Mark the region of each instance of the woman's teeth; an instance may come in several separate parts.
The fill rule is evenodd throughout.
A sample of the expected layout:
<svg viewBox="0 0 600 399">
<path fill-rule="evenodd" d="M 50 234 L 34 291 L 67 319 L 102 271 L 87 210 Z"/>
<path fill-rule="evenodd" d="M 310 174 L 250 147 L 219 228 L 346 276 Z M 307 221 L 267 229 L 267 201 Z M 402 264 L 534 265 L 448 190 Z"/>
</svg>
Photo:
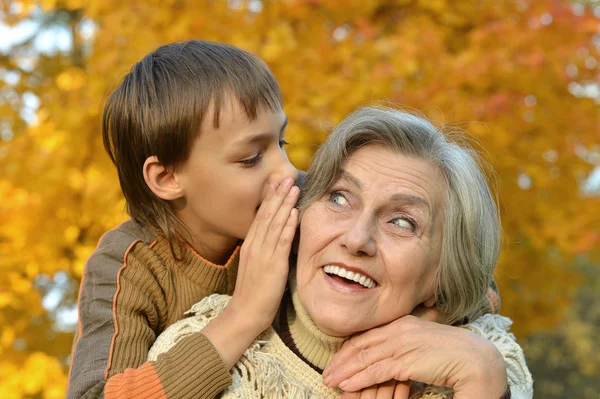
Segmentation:
<svg viewBox="0 0 600 399">
<path fill-rule="evenodd" d="M 369 278 L 361 274 L 362 273 L 348 271 L 341 267 L 333 265 L 328 265 L 323 268 L 326 273 L 332 275 L 336 275 L 351 281 L 358 283 L 366 288 L 373 288 L 376 284 Z"/>
</svg>

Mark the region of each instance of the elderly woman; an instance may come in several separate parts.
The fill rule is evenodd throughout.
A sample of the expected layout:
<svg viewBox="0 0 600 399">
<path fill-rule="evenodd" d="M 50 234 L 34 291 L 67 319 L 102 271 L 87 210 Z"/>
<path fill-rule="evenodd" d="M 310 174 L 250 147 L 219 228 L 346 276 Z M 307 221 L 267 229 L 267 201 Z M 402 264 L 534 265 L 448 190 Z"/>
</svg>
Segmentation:
<svg viewBox="0 0 600 399">
<path fill-rule="evenodd" d="M 223 397 L 249 398 L 254 397 L 270 398 L 339 397 L 343 390 L 352 391 L 361 387 L 360 378 L 370 378 L 372 383 L 383 383 L 388 380 L 419 381 L 425 384 L 412 384 L 411 397 L 449 397 L 444 387 L 453 388 L 455 397 L 499 398 L 508 397 L 531 397 L 531 379 L 520 349 L 507 329 L 511 322 L 498 315 L 481 315 L 487 303 L 486 294 L 497 260 L 500 244 L 500 229 L 496 205 L 473 153 L 450 141 L 438 130 L 422 118 L 397 110 L 368 107 L 354 112 L 335 128 L 318 151 L 305 181 L 299 207 L 301 218 L 296 268 L 290 272 L 290 285 L 273 326 L 261 335 L 232 369 L 234 383 L 224 392 Z M 149 355 L 151 361 L 182 338 L 202 329 L 226 307 L 229 297 L 214 294 L 196 304 L 189 312 L 194 315 L 169 327 L 157 340 Z M 360 349 L 359 363 L 338 359 L 334 370 L 326 369 L 324 381 L 321 373 L 348 337 L 365 331 L 356 347 Z M 462 328 L 435 324 L 408 316 L 418 306 L 438 308 L 450 323 L 475 320 Z M 383 327 L 396 329 L 386 340 L 370 333 Z M 341 378 L 355 373 L 355 377 L 342 382 Z"/>
</svg>

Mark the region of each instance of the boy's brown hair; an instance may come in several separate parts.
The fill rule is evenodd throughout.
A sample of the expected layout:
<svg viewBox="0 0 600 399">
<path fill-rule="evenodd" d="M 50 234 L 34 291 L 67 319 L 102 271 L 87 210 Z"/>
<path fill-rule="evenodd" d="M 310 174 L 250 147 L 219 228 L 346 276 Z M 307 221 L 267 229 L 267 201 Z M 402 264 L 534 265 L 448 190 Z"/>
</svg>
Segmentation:
<svg viewBox="0 0 600 399">
<path fill-rule="evenodd" d="M 214 107 L 214 126 L 218 129 L 221 106 L 233 96 L 238 99 L 249 120 L 254 120 L 260 108 L 276 111 L 282 109 L 281 88 L 265 63 L 255 55 L 230 45 L 200 40 L 192 40 L 162 46 L 146 56 L 131 69 L 107 100 L 103 113 L 102 130 L 104 146 L 117 169 L 121 188 L 127 203 L 127 210 L 133 220 L 162 234 L 172 242 L 173 237 L 188 231 L 168 201 L 158 198 L 146 184 L 143 174 L 143 165 L 148 157 L 155 156 L 167 167 L 176 170 L 188 159 L 192 147 L 210 107 Z"/>
</svg>

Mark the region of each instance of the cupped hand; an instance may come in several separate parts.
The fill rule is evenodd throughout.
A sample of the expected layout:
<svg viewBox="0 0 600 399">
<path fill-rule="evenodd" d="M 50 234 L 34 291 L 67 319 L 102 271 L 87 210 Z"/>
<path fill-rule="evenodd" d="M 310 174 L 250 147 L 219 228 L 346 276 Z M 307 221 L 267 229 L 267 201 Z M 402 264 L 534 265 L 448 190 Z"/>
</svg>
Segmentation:
<svg viewBox="0 0 600 399">
<path fill-rule="evenodd" d="M 484 398 L 500 398 L 507 388 L 506 368 L 501 354 L 491 343 L 465 329 L 439 324 L 408 315 L 382 326 L 357 335 L 346 341 L 325 370 L 323 375 L 325 384 L 330 387 L 338 386 L 346 392 L 353 392 L 391 380 L 404 381 L 418 381 L 429 384 L 453 388 L 455 393 L 455 398 L 479 397 Z"/>
<path fill-rule="evenodd" d="M 299 188 L 293 185 L 293 179 L 288 178 L 277 187 L 271 185 L 242 246 L 235 290 L 229 305 L 228 309 L 252 319 L 259 332 L 269 327 L 272 322 L 282 298 L 287 281 L 289 269 L 289 256 L 298 221 L 298 212 L 295 206 L 299 193 Z"/>
</svg>

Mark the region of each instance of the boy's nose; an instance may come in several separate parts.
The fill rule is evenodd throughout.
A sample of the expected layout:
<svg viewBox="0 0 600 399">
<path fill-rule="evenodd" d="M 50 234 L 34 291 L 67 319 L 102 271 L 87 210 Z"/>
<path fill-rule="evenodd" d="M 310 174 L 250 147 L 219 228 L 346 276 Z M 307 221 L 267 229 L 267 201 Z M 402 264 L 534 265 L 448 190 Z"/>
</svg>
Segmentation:
<svg viewBox="0 0 600 399">
<path fill-rule="evenodd" d="M 279 183 L 283 182 L 286 178 L 291 177 L 296 181 L 298 180 L 298 172 L 294 166 L 290 163 L 288 159 L 284 155 L 284 157 L 276 169 L 271 174 L 269 179 L 269 183 Z"/>
</svg>

